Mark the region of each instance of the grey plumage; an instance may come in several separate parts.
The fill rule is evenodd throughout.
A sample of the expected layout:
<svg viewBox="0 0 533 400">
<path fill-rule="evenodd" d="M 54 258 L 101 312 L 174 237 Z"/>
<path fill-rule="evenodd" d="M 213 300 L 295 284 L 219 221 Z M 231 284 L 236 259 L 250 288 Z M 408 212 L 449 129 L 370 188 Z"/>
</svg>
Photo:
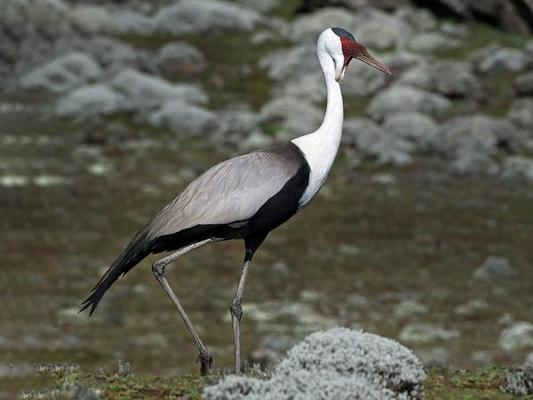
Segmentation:
<svg viewBox="0 0 533 400">
<path fill-rule="evenodd" d="M 157 243 L 158 238 L 167 237 L 178 234 L 190 228 L 201 226 L 223 225 L 227 224 L 233 228 L 241 228 L 270 199 L 277 194 L 290 179 L 296 174 L 302 163 L 302 157 L 294 145 L 287 144 L 271 150 L 254 152 L 227 160 L 212 167 L 193 181 L 170 203 L 145 226 L 130 242 L 121 254 L 111 265 L 93 289 L 90 295 L 82 304 L 82 310 L 90 307 L 90 314 L 93 313 L 106 291 L 120 276 L 124 275 L 149 254 L 166 250 Z M 194 241 L 182 244 L 187 245 Z"/>
<path fill-rule="evenodd" d="M 248 220 L 258 211 L 265 202 L 281 190 L 285 184 L 297 171 L 300 166 L 299 160 L 283 147 L 268 151 L 262 151 L 254 152 L 224 161 L 208 170 L 193 181 L 169 204 L 156 216 L 148 226 L 146 232 L 148 237 L 152 238 L 176 233 L 196 225 L 219 224 L 230 224 Z"/>
</svg>

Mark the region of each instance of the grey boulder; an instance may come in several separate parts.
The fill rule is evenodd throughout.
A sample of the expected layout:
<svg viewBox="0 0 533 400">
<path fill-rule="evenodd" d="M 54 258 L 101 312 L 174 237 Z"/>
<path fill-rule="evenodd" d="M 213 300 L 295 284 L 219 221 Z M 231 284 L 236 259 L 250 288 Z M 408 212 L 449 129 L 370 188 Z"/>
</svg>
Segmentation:
<svg viewBox="0 0 533 400">
<path fill-rule="evenodd" d="M 443 96 L 438 94 L 406 86 L 397 85 L 377 94 L 372 100 L 367 111 L 372 118 L 379 120 L 395 113 L 404 112 L 418 112 L 428 114 L 442 112 L 446 110 L 451 106 L 451 102 Z"/>
<path fill-rule="evenodd" d="M 84 53 L 76 52 L 63 55 L 47 63 L 36 68 L 21 78 L 20 85 L 26 89 L 45 90 L 58 93 L 67 91 L 81 85 L 97 80 L 102 74 L 102 70 L 95 60 L 90 56 Z"/>
<path fill-rule="evenodd" d="M 169 6 L 161 8 L 154 18 L 154 22 L 158 31 L 169 34 L 178 35 L 207 32 L 209 31 L 240 30 L 250 31 L 258 25 L 262 20 L 261 15 L 255 10 L 229 2 L 216 0 L 205 0 L 201 1 L 187 0 L 181 0 Z"/>
<path fill-rule="evenodd" d="M 106 86 L 101 84 L 83 86 L 67 94 L 60 99 L 56 107 L 56 114 L 61 117 L 66 117 L 87 118 L 114 113 L 125 108 L 127 103 L 125 97 Z"/>
</svg>

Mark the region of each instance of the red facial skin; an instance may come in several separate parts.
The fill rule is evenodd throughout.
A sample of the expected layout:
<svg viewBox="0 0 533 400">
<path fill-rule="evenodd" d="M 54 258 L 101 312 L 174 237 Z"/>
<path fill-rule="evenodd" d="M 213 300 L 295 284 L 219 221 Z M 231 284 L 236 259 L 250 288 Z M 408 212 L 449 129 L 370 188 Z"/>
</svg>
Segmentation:
<svg viewBox="0 0 533 400">
<path fill-rule="evenodd" d="M 359 43 L 355 41 L 345 37 L 341 37 L 340 40 L 344 58 L 344 67 L 347 67 L 351 60 L 355 58 L 383 72 L 388 75 L 393 75 L 390 71 L 387 66 L 370 54 L 366 48 Z"/>
</svg>

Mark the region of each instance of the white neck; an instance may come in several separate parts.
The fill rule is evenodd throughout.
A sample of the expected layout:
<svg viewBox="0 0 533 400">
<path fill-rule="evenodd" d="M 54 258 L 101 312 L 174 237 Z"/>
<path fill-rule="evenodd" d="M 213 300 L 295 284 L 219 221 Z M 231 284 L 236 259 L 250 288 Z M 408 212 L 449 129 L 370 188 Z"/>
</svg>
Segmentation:
<svg viewBox="0 0 533 400">
<path fill-rule="evenodd" d="M 342 133 L 343 117 L 343 104 L 342 95 L 339 83 L 335 79 L 335 67 L 333 59 L 325 52 L 318 51 L 318 56 L 320 64 L 323 70 L 327 91 L 327 106 L 324 119 L 320 127 L 315 132 L 296 138 L 291 141 L 298 146 L 303 153 L 310 167 L 310 171 L 309 184 L 300 201 L 300 208 L 304 206 L 311 200 L 321 187 L 326 178 L 333 163 L 339 147 Z"/>
</svg>

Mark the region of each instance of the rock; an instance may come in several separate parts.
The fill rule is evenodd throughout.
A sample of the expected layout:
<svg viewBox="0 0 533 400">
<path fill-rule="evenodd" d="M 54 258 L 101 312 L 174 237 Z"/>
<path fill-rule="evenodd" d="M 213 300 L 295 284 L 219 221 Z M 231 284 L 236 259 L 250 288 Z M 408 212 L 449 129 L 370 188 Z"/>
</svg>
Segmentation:
<svg viewBox="0 0 533 400">
<path fill-rule="evenodd" d="M 299 77 L 313 74 L 317 74 L 319 66 L 316 56 L 316 51 L 315 44 L 307 44 L 287 49 L 276 50 L 263 57 L 259 62 L 259 66 L 267 71 L 269 77 L 274 80 L 279 81 L 290 81 Z M 309 62 L 311 57 L 316 62 Z M 302 60 L 309 60 L 308 62 L 302 62 Z"/>
<path fill-rule="evenodd" d="M 475 115 L 464 117 L 457 117 L 450 120 L 441 126 L 435 146 L 437 150 L 450 157 L 468 154 L 474 154 L 488 156 L 496 154 L 500 150 L 519 150 L 526 141 L 523 133 L 515 128 L 507 120 L 481 115 Z"/>
<path fill-rule="evenodd" d="M 188 76 L 200 73 L 206 68 L 206 62 L 204 56 L 197 48 L 185 42 L 175 42 L 164 45 L 159 51 L 157 64 L 168 75 L 173 75 L 175 74 Z"/>
<path fill-rule="evenodd" d="M 212 112 L 197 106 L 185 103 L 181 100 L 166 102 L 161 108 L 151 113 L 147 118 L 148 122 L 155 126 L 164 128 L 176 133 L 187 137 L 196 136 L 216 130 L 216 114 Z"/>
<path fill-rule="evenodd" d="M 450 354 L 449 350 L 443 347 L 438 346 L 425 350 L 421 350 L 417 351 L 417 355 L 421 358 L 423 364 L 432 368 L 439 367 L 443 368 L 449 364 Z"/>
<path fill-rule="evenodd" d="M 453 174 L 460 175 L 493 176 L 500 172 L 500 169 L 498 165 L 489 155 L 472 151 L 460 151 L 451 158 L 448 170 Z"/>
<path fill-rule="evenodd" d="M 514 101 L 512 105 L 508 115 L 508 119 L 518 127 L 525 130 L 530 129 L 533 125 L 533 99 L 521 99 Z M 533 139 L 533 132 L 528 135 Z"/>
<path fill-rule="evenodd" d="M 424 315 L 428 313 L 428 307 L 416 301 L 408 300 L 404 300 L 396 305 L 394 308 L 394 316 L 399 319 L 404 319 Z"/>
<path fill-rule="evenodd" d="M 483 73 L 499 73 L 503 72 L 512 73 L 520 72 L 526 69 L 530 63 L 529 57 L 522 51 L 510 48 L 503 48 L 493 45 L 475 52 L 472 58 L 477 70 Z"/>
<path fill-rule="evenodd" d="M 487 302 L 481 299 L 473 299 L 465 304 L 457 306 L 454 311 L 455 314 L 460 317 L 467 318 L 478 317 L 490 308 Z"/>
<path fill-rule="evenodd" d="M 514 85 L 516 93 L 521 96 L 533 96 L 533 72 L 529 72 L 529 73 L 518 76 L 514 81 Z"/>
<path fill-rule="evenodd" d="M 259 363 L 264 369 L 278 364 L 281 360 L 286 355 L 287 351 L 295 345 L 297 341 L 292 337 L 281 335 L 268 335 L 263 338 L 259 346 L 259 348 L 252 353 L 252 361 L 255 363 Z"/>
<path fill-rule="evenodd" d="M 447 342 L 460 337 L 460 331 L 453 329 L 447 329 L 427 323 L 413 323 L 408 325 L 404 326 L 399 335 L 399 339 L 404 342 L 422 344 L 440 341 Z"/>
<path fill-rule="evenodd" d="M 420 150 L 427 150 L 436 139 L 439 130 L 435 121 L 431 118 L 425 115 L 414 112 L 412 113 L 406 113 L 394 114 L 386 119 L 383 128 L 385 133 L 393 138 L 406 141 L 412 143 L 415 149 Z"/>
<path fill-rule="evenodd" d="M 399 74 L 410 68 L 417 66 L 426 62 L 423 56 L 419 54 L 403 51 L 398 51 L 400 52 L 390 53 L 383 56 L 383 61 L 395 74 Z"/>
<path fill-rule="evenodd" d="M 480 94 L 481 83 L 474 73 L 470 63 L 458 61 L 439 61 L 432 64 L 422 64 L 407 71 L 400 79 L 400 84 L 419 88 L 430 91 L 434 91 L 448 97 L 456 98 L 471 97 L 476 97 Z"/>
<path fill-rule="evenodd" d="M 125 97 L 106 86 L 102 84 L 91 85 L 83 86 L 67 94 L 60 99 L 56 107 L 56 114 L 61 117 L 73 117 L 85 119 L 101 115 L 111 114 L 121 110 L 125 109 L 127 103 Z"/>
<path fill-rule="evenodd" d="M 515 322 L 509 327 L 503 330 L 499 339 L 499 345 L 504 351 L 511 352 L 519 350 L 524 350 L 533 348 L 533 324 L 526 322 Z"/>
<path fill-rule="evenodd" d="M 242 30 L 249 31 L 256 27 L 262 20 L 261 15 L 254 10 L 225 1 L 213 0 L 204 0 L 200 2 L 192 0 L 181 0 L 169 6 L 161 8 L 154 18 L 154 22 L 158 31 L 169 34 L 179 35 L 208 32 L 220 32 L 226 30 Z"/>
<path fill-rule="evenodd" d="M 102 71 L 100 67 L 93 58 L 83 53 L 70 53 L 59 57 L 46 64 L 36 68 L 22 78 L 20 83 L 23 88 L 28 89 L 34 89 L 47 90 L 53 92 L 63 92 L 98 79 L 102 75 Z"/>
<path fill-rule="evenodd" d="M 480 280 L 496 279 L 500 279 L 503 277 L 508 277 L 513 276 L 515 272 L 508 259 L 498 256 L 489 256 L 482 264 L 474 273 L 474 278 Z"/>
<path fill-rule="evenodd" d="M 508 372 L 505 377 L 505 384 L 502 389 L 507 393 L 511 394 L 515 396 L 525 396 L 533 394 L 533 365 L 524 364 L 524 366 L 514 371 Z"/>
<path fill-rule="evenodd" d="M 74 8 L 70 14 L 70 21 L 78 28 L 88 33 L 100 33 L 116 35 L 132 35 L 147 36 L 152 34 L 156 27 L 154 20 L 150 17 L 138 12 L 122 7 L 117 10 L 109 9 L 109 7 L 94 5 L 79 5 Z"/>
<path fill-rule="evenodd" d="M 234 109 L 222 110 L 217 113 L 218 127 L 218 134 L 223 141 L 239 145 L 239 143 L 254 133 L 259 132 L 259 115 L 247 108 L 243 108 L 241 109 Z"/>
<path fill-rule="evenodd" d="M 345 121 L 343 130 L 344 132 L 343 139 L 346 144 L 355 144 L 358 150 L 366 157 L 376 161 L 379 164 L 405 165 L 412 161 L 410 154 L 414 149 L 412 144 L 401 138 L 396 138 L 391 135 L 386 134 L 384 130 L 372 121 L 365 118 L 353 118 Z"/>
<path fill-rule="evenodd" d="M 205 389 L 204 396 L 205 400 L 246 399 L 285 400 L 299 398 L 322 400 L 331 399 L 347 400 L 352 399 L 418 399 L 422 394 L 422 385 L 425 375 L 422 365 L 412 352 L 394 341 L 359 331 L 353 331 L 343 328 L 335 328 L 327 331 L 314 333 L 289 351 L 287 358 L 274 370 L 269 380 L 260 380 L 252 378 L 230 376 L 215 385 Z"/>
<path fill-rule="evenodd" d="M 261 110 L 260 115 L 262 123 L 280 124 L 284 137 L 292 137 L 314 131 L 319 127 L 323 116 L 323 111 L 311 104 L 296 98 L 290 97 L 280 97 L 266 103 Z M 307 117 L 304 119 L 300 118 L 303 114 Z"/>
<path fill-rule="evenodd" d="M 431 31 L 435 30 L 438 26 L 437 20 L 433 14 L 426 9 L 404 6 L 397 9 L 395 13 L 395 17 L 406 23 L 415 32 L 424 32 Z"/>
<path fill-rule="evenodd" d="M 256 10 L 262 13 L 268 12 L 272 10 L 280 5 L 280 0 L 237 0 L 237 1 L 245 6 Z"/>
<path fill-rule="evenodd" d="M 343 128 L 342 142 L 349 145 L 356 145 L 356 146 L 364 149 L 367 143 L 371 143 L 375 137 L 383 137 L 385 134 L 380 126 L 370 119 L 366 118 L 348 118 L 344 121 Z"/>
<path fill-rule="evenodd" d="M 363 21 L 357 15 L 340 8 L 324 8 L 310 14 L 303 14 L 296 17 L 292 25 L 288 34 L 288 39 L 294 41 L 302 43 L 310 43 L 314 46 L 312 54 L 316 53 L 315 47 L 317 36 L 327 27 L 332 27 L 336 26 L 345 27 L 352 27 L 357 26 Z"/>
<path fill-rule="evenodd" d="M 395 86 L 377 94 L 370 103 L 367 113 L 375 119 L 380 120 L 395 113 L 406 112 L 418 112 L 426 114 L 442 112 L 451 107 L 451 102 L 443 96 L 433 93 L 405 86 Z"/>
<path fill-rule="evenodd" d="M 389 79 L 385 74 L 357 60 L 353 60 L 348 68 L 346 78 L 342 83 L 342 91 L 345 96 L 358 97 L 365 97 L 373 95 L 385 87 Z M 323 79 L 323 76 L 320 83 L 324 86 Z"/>
<path fill-rule="evenodd" d="M 355 15 L 360 19 L 357 25 L 356 35 L 358 40 L 368 48 L 374 50 L 383 50 L 392 49 L 405 44 L 414 33 L 412 28 L 402 19 L 396 16 L 390 16 L 392 15 L 370 8 L 361 11 Z"/>
<path fill-rule="evenodd" d="M 503 163 L 502 170 L 502 177 L 510 179 L 521 179 L 533 182 L 533 160 L 529 158 L 522 156 L 512 156 L 506 158 Z"/>
<path fill-rule="evenodd" d="M 413 36 L 413 37 L 408 44 L 408 48 L 413 51 L 418 52 L 424 53 L 433 52 L 439 50 L 458 48 L 461 44 L 459 40 L 452 38 L 446 36 L 441 33 L 437 32 L 428 32 Z"/>
<path fill-rule="evenodd" d="M 126 69 L 113 78 L 111 82 L 112 87 L 128 98 L 128 101 L 133 108 L 141 110 L 153 108 L 161 105 L 167 102 L 173 102 L 180 101 L 184 103 L 197 104 L 203 104 L 207 102 L 208 98 L 203 90 L 195 86 L 187 84 L 180 84 L 174 85 L 162 79 L 130 69 Z"/>
</svg>

